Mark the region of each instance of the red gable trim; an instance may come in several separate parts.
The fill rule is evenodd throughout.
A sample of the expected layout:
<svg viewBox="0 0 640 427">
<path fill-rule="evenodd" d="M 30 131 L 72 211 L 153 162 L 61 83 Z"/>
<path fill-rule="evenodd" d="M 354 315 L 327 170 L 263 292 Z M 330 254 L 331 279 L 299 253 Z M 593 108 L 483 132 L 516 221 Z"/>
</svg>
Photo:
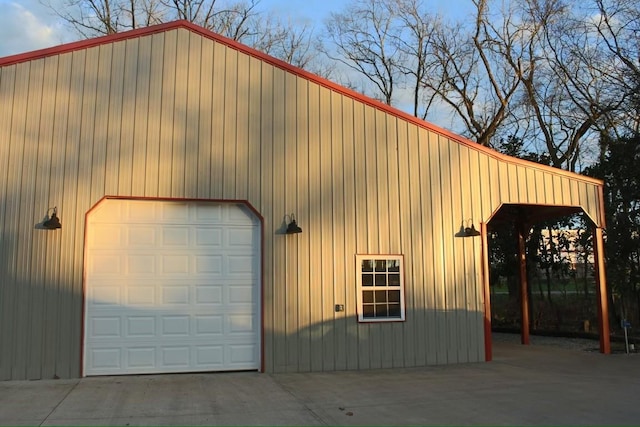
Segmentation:
<svg viewBox="0 0 640 427">
<path fill-rule="evenodd" d="M 433 132 L 470 148 L 484 153 L 501 161 L 545 170 L 577 180 L 603 186 L 603 181 L 593 178 L 552 167 L 508 156 L 474 142 L 450 131 L 420 119 L 407 113 L 306 71 L 233 40 L 212 32 L 185 20 L 180 20 L 156 25 L 61 45 L 31 52 L 0 58 L 0 67 L 6 66 L 78 50 L 129 39 L 146 36 L 180 28 L 185 28 L 204 37 L 220 43 L 310 81 L 413 124 L 417 126 Z"/>
</svg>

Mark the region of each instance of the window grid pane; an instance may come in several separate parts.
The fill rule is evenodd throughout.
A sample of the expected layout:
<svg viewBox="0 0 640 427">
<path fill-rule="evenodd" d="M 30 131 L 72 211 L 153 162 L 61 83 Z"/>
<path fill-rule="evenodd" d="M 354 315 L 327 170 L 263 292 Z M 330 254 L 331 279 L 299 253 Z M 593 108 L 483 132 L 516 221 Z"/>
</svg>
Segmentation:
<svg viewBox="0 0 640 427">
<path fill-rule="evenodd" d="M 376 321 L 395 320 L 404 320 L 403 291 L 401 256 L 371 256 L 361 258 L 358 263 L 360 278 L 360 320 Z"/>
</svg>

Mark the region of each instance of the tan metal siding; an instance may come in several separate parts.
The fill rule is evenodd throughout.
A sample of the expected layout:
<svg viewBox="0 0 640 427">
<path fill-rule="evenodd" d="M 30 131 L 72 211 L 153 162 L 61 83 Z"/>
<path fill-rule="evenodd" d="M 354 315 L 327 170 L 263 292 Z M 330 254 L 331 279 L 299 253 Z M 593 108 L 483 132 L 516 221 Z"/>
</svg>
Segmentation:
<svg viewBox="0 0 640 427">
<path fill-rule="evenodd" d="M 28 93 L 31 73 L 35 65 L 21 72 L 16 76 L 15 89 L 16 95 L 13 100 L 14 109 L 10 127 L 11 131 L 10 135 L 11 147 L 9 155 L 9 179 L 7 191 L 7 197 L 12 203 L 6 208 L 5 228 L 2 233 L 6 234 L 9 247 L 9 255 L 6 259 L 7 265 L 7 276 L 13 283 L 13 298 L 11 303 L 15 306 L 22 306 L 28 304 L 30 284 L 27 280 L 29 263 L 19 261 L 27 259 L 25 245 L 29 244 L 28 239 L 22 239 L 18 237 L 25 234 L 25 224 L 21 223 L 20 218 L 30 197 L 22 195 L 22 180 L 29 180 L 29 143 L 25 141 L 27 132 L 32 133 L 28 126 L 33 122 L 28 122 L 27 117 L 29 113 Z M 13 367 L 12 375 L 26 375 L 26 364 L 28 339 L 27 334 L 15 329 L 9 332 L 15 341 L 15 346 L 11 363 Z M 9 320 L 18 325 L 25 325 L 28 331 L 29 318 L 27 313 L 13 310 L 15 318 Z"/>
<path fill-rule="evenodd" d="M 9 344 L 14 339 L 13 334 L 15 317 L 13 296 L 16 289 L 15 281 L 10 275 L 10 269 L 8 261 L 10 255 L 13 250 L 11 235 L 9 233 L 9 214 L 7 207 L 8 203 L 14 199 L 10 192 L 11 176 L 12 137 L 11 126 L 12 119 L 16 66 L 10 66 L 0 69 L 0 92 L 2 96 L 0 104 L 0 135 L 2 143 L 0 143 L 0 161 L 3 165 L 0 169 L 0 187 L 3 197 L 3 205 L 0 211 L 0 221 L 2 236 L 2 245 L 0 245 L 0 257 L 3 261 L 0 265 L 0 273 L 3 279 L 3 285 L 0 289 L 0 336 L 4 342 L 0 346 L 0 371 L 1 379 L 11 378 L 11 369 L 13 365 L 13 351 Z"/>
<path fill-rule="evenodd" d="M 321 321 L 322 294 L 321 279 L 322 270 L 321 257 L 321 240 L 322 236 L 320 220 L 321 214 L 321 208 L 320 204 L 321 198 L 320 178 L 322 174 L 320 161 L 321 153 L 320 129 L 324 119 L 320 114 L 319 108 L 320 92 L 321 88 L 317 84 L 309 83 L 309 130 L 308 147 L 309 151 L 308 184 L 306 190 L 308 198 L 308 207 L 300 206 L 302 213 L 308 208 L 308 223 L 300 222 L 304 233 L 308 233 L 304 241 L 298 243 L 308 243 L 310 249 L 309 264 L 309 276 L 308 283 L 310 290 L 310 299 L 308 307 L 310 315 L 310 327 L 311 331 L 310 338 L 311 370 L 317 371 L 322 369 L 322 341 L 323 333 Z M 306 262 L 300 258 L 301 263 Z"/>
<path fill-rule="evenodd" d="M 295 280 L 298 285 L 297 294 L 297 301 L 292 302 L 297 317 L 298 327 L 296 334 L 297 342 L 291 345 L 296 345 L 297 360 L 292 360 L 292 365 L 301 371 L 311 371 L 311 331 L 312 325 L 310 304 L 311 300 L 310 273 L 310 263 L 300 261 L 309 258 L 310 254 L 308 226 L 309 222 L 309 172 L 308 168 L 310 152 L 309 147 L 309 111 L 307 107 L 309 96 L 309 84 L 304 80 L 298 78 L 296 89 L 298 106 L 295 117 L 296 141 L 295 157 L 289 152 L 289 157 L 295 165 L 296 177 L 289 185 L 296 187 L 297 197 L 294 204 L 296 218 L 299 223 L 306 225 L 302 232 L 293 243 L 293 247 L 288 257 L 297 265 Z"/>
<path fill-rule="evenodd" d="M 355 288 L 356 268 L 352 254 L 357 254 L 357 223 L 360 217 L 357 208 L 356 199 L 358 195 L 356 188 L 356 156 L 354 144 L 355 135 L 354 131 L 355 109 L 357 105 L 352 99 L 343 98 L 343 134 L 344 200 L 344 222 L 343 226 L 344 242 L 344 270 L 342 275 L 339 279 L 343 285 L 337 287 L 343 291 L 336 298 L 336 303 L 343 303 L 345 310 L 337 315 L 337 321 L 343 325 L 344 331 L 343 337 L 346 355 L 346 369 L 358 369 L 358 324 L 352 320 L 357 317 L 356 302 L 357 297 Z"/>
<path fill-rule="evenodd" d="M 402 367 L 483 360 L 480 240 L 454 238 L 463 221 L 486 222 L 502 203 L 533 203 L 583 206 L 593 220 L 600 221 L 598 185 L 576 176 L 494 156 L 313 81 L 183 28 L 132 38 L 0 68 L 0 222 L 3 236 L 0 242 L 1 306 L 0 379 L 71 377 L 79 375 L 80 357 L 84 222 L 86 212 L 104 195 L 248 200 L 263 216 L 264 363 L 267 371 L 308 371 Z M 357 323 L 355 254 L 402 254 L 404 258 L 407 321 L 368 325 Z M 63 229 L 53 232 L 33 229 L 52 206 L 58 206 Z M 290 213 L 294 213 L 304 233 L 293 236 L 284 235 Z M 344 304 L 345 311 L 336 313 L 334 304 Z"/>
</svg>

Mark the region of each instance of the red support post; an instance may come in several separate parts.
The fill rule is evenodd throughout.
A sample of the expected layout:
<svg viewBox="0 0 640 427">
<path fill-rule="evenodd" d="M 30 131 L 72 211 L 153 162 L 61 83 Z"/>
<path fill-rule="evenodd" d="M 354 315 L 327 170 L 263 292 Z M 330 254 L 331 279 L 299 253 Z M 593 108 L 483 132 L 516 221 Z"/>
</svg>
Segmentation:
<svg viewBox="0 0 640 427">
<path fill-rule="evenodd" d="M 485 361 L 488 362 L 492 360 L 492 338 L 491 317 L 490 286 L 488 240 L 487 223 L 480 223 L 481 239 L 482 277 L 484 308 L 484 335 Z"/>
<path fill-rule="evenodd" d="M 523 224 L 519 224 L 517 228 L 518 238 L 518 252 L 520 284 L 521 316 L 521 343 L 528 346 L 530 343 L 529 329 L 530 325 L 529 314 L 528 285 L 526 266 L 526 256 L 524 228 Z"/>
<path fill-rule="evenodd" d="M 603 231 L 601 227 L 594 226 L 594 261 L 598 307 L 600 349 L 600 353 L 611 354 L 610 338 L 610 334 L 607 287 L 604 258 L 604 250 Z"/>
</svg>

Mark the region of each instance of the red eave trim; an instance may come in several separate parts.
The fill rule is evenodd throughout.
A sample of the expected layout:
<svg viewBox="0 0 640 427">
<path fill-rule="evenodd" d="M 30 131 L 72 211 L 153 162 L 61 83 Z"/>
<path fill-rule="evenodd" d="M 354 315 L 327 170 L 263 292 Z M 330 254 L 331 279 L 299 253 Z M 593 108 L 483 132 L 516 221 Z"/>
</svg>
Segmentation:
<svg viewBox="0 0 640 427">
<path fill-rule="evenodd" d="M 6 66 L 54 55 L 97 46 L 123 40 L 150 35 L 180 28 L 184 28 L 246 54 L 334 91 L 420 127 L 438 134 L 470 148 L 482 152 L 503 162 L 512 163 L 549 171 L 553 173 L 603 187 L 603 181 L 575 173 L 525 160 L 511 157 L 479 144 L 445 129 L 420 119 L 405 112 L 373 99 L 306 71 L 233 40 L 196 25 L 186 20 L 180 20 L 156 25 L 61 45 L 31 52 L 0 58 L 0 67 Z"/>
</svg>

